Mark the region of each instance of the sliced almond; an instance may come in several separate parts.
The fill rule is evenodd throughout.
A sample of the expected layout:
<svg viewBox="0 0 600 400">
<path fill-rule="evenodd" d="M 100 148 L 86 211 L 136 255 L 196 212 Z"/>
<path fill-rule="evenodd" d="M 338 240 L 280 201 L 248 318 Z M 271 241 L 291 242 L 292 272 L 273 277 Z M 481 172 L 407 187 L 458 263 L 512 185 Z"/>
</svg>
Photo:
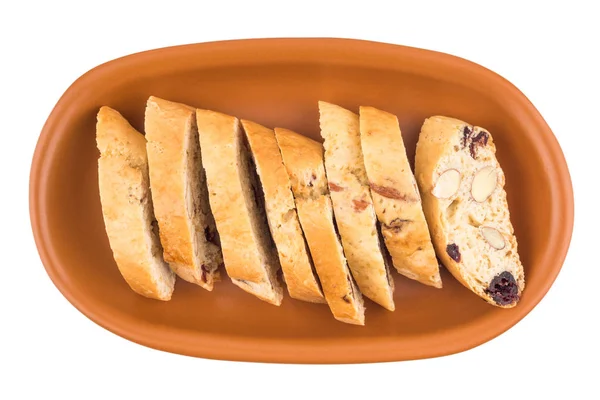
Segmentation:
<svg viewBox="0 0 600 400">
<path fill-rule="evenodd" d="M 458 190 L 460 185 L 460 181 L 461 177 L 459 171 L 455 169 L 448 169 L 441 174 L 438 179 L 431 193 L 437 198 L 444 199 L 452 197 Z"/>
<path fill-rule="evenodd" d="M 497 229 L 487 226 L 481 226 L 480 229 L 482 235 L 489 245 L 498 250 L 504 249 L 505 245 L 505 241 L 503 236 Z"/>
<path fill-rule="evenodd" d="M 492 166 L 488 166 L 477 171 L 473 178 L 471 190 L 471 194 L 473 199 L 478 202 L 485 202 L 494 191 L 497 185 L 498 178 L 496 169 Z"/>
</svg>

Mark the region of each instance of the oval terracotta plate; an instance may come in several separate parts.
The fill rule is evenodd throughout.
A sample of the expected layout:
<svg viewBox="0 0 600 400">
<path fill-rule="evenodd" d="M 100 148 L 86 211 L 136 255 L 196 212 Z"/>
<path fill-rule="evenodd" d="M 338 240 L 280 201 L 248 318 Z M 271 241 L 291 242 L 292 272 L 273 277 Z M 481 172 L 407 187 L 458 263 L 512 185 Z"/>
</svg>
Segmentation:
<svg viewBox="0 0 600 400">
<path fill-rule="evenodd" d="M 128 56 L 99 66 L 78 79 L 61 98 L 45 124 L 33 160 L 30 184 L 30 213 L 35 238 L 43 264 L 55 285 L 74 306 L 99 325 L 128 339 L 161 350 L 207 358 L 275 362 L 314 363 L 343 363 L 405 360 L 445 355 L 469 349 L 497 336 L 518 322 L 541 300 L 560 271 L 571 237 L 573 218 L 572 185 L 562 152 L 547 124 L 523 94 L 503 78 L 476 64 L 445 54 L 381 43 L 335 39 L 267 39 L 207 43 L 161 49 Z M 424 286 L 396 274 L 395 313 L 367 302 L 366 327 L 351 326 L 335 321 L 326 306 L 302 303 L 286 297 L 281 307 L 271 306 L 236 288 L 225 278 L 211 293 L 179 280 L 171 302 L 152 301 L 132 293 L 117 271 L 104 229 L 97 186 L 97 151 L 95 145 L 95 114 L 103 104 L 117 109 L 142 131 L 145 100 L 151 95 L 236 115 L 269 126 L 286 127 L 314 138 L 319 137 L 317 100 L 326 100 L 356 111 L 360 105 L 374 106 L 398 115 L 411 161 L 420 127 L 426 117 L 436 114 L 456 117 L 487 128 L 493 134 L 499 159 L 505 170 L 509 204 L 528 283 L 520 303 L 513 309 L 500 309 L 489 305 L 460 285 L 444 270 L 442 291 Z"/>
</svg>

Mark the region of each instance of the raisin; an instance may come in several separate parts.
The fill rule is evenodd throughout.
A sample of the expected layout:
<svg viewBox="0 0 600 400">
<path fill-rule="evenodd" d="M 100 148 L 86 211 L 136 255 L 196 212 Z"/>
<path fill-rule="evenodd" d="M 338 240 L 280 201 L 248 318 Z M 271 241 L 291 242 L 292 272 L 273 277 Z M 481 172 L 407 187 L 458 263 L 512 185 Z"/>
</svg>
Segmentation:
<svg viewBox="0 0 600 400">
<path fill-rule="evenodd" d="M 460 262 L 461 260 L 461 256 L 458 245 L 457 245 L 453 243 L 447 245 L 446 250 L 447 254 L 456 262 Z"/>
<path fill-rule="evenodd" d="M 463 148 L 466 147 L 466 146 L 468 139 L 472 132 L 471 128 L 469 126 L 465 126 L 463 130 L 462 145 Z"/>
<path fill-rule="evenodd" d="M 487 145 L 488 140 L 489 136 L 487 132 L 483 131 L 482 131 L 474 137 L 469 147 L 471 157 L 476 160 L 477 154 L 477 149 L 479 146 L 483 147 Z"/>
<path fill-rule="evenodd" d="M 499 305 L 503 306 L 513 304 L 519 301 L 519 289 L 516 281 L 513 275 L 509 271 L 504 271 L 493 278 L 485 292 L 487 294 Z"/>
</svg>

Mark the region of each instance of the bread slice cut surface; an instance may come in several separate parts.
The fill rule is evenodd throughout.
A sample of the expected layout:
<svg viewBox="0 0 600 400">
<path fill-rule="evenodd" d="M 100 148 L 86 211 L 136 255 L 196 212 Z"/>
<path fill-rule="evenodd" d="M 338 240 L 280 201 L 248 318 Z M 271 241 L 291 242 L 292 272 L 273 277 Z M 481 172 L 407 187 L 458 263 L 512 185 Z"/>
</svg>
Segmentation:
<svg viewBox="0 0 600 400">
<path fill-rule="evenodd" d="M 280 266 L 275 246 L 271 237 L 264 207 L 264 198 L 247 142 L 238 118 L 209 110 L 197 110 L 196 114 L 202 157 L 207 179 L 210 203 L 215 219 L 221 242 L 226 270 L 233 283 L 246 291 L 271 304 L 280 305 L 283 297 L 283 289 L 277 277 Z"/>
<path fill-rule="evenodd" d="M 362 296 L 349 270 L 334 220 L 332 203 L 329 194 L 323 160 L 323 148 L 320 143 L 287 129 L 275 128 L 275 134 L 290 181 L 298 212 L 300 223 L 305 235 L 315 267 L 319 277 L 325 297 L 334 317 L 340 321 L 351 324 L 364 325 L 364 306 Z"/>
<path fill-rule="evenodd" d="M 399 273 L 424 284 L 438 288 L 442 287 L 438 263 L 422 207 L 421 199 L 417 184 L 409 163 L 397 117 L 394 115 L 372 107 L 360 107 L 360 122 L 361 142 L 365 166 L 378 219 L 380 223 L 386 246 L 390 253 L 395 267 Z"/>
<path fill-rule="evenodd" d="M 211 213 L 196 126 L 195 109 L 186 105 L 169 101 L 152 96 L 148 99 L 145 114 L 145 126 L 152 196 L 156 216 L 160 230 L 160 236 L 164 249 L 164 258 L 179 277 L 209 290 L 213 290 L 214 283 L 220 279 L 219 269 L 223 261 L 214 219 Z"/>
<path fill-rule="evenodd" d="M 100 152 L 98 164 L 99 190 L 104 222 L 111 249 L 120 273 L 133 291 L 146 297 L 165 301 L 171 299 L 175 283 L 175 275 L 163 259 L 161 244 L 159 240 L 150 192 L 146 148 L 146 140 L 142 134 L 137 131 L 115 110 L 105 106 L 98 110 L 96 132 L 97 146 Z"/>
<path fill-rule="evenodd" d="M 320 131 L 324 141 L 326 173 L 336 221 L 350 269 L 362 294 L 389 310 L 393 311 L 395 307 L 393 297 L 394 285 L 390 274 L 386 255 L 383 251 L 377 226 L 378 221 L 375 211 L 363 160 L 359 127 L 359 115 L 336 105 L 319 101 L 320 119 Z"/>
<path fill-rule="evenodd" d="M 264 195 L 266 212 L 271 234 L 275 242 L 284 277 L 290 297 L 308 302 L 321 303 L 325 301 L 304 237 L 298 218 L 289 178 L 284 166 L 280 151 L 273 130 L 251 121 L 241 120 L 242 124 L 260 180 Z"/>
</svg>

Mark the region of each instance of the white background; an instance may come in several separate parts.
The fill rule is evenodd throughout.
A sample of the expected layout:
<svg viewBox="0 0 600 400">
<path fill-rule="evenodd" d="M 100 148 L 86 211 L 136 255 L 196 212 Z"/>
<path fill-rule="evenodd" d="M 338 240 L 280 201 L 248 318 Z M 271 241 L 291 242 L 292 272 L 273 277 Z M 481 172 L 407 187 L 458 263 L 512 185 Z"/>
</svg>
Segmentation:
<svg viewBox="0 0 600 400">
<path fill-rule="evenodd" d="M 43 2 L 10 1 L 0 5 L 0 128 L 0 197 L 2 266 L 0 298 L 0 399 L 61 397 L 65 399 L 184 398 L 232 395 L 241 398 L 372 398 L 385 395 L 391 398 L 451 397 L 460 393 L 466 398 L 525 398 L 525 394 L 541 398 L 551 394 L 590 399 L 598 395 L 600 316 L 598 308 L 600 262 L 597 256 L 600 221 L 593 193 L 598 187 L 599 112 L 600 34 L 597 11 L 580 1 L 561 2 L 563 6 L 512 4 L 508 1 L 467 5 L 455 0 L 436 5 L 417 1 L 393 2 L 394 8 L 375 0 L 353 3 L 296 1 L 266 5 L 254 0 L 236 6 L 223 1 L 196 1 L 186 5 L 171 1 L 127 5 L 106 1 L 73 3 L 54 0 Z M 339 366 L 301 366 L 222 362 L 191 358 L 155 351 L 127 341 L 95 325 L 69 304 L 52 284 L 38 258 L 30 230 L 28 211 L 28 179 L 31 157 L 42 125 L 62 93 L 77 77 L 98 64 L 134 52 L 170 45 L 225 39 L 287 36 L 325 36 L 370 39 L 443 51 L 475 61 L 506 77 L 525 93 L 542 114 L 560 141 L 572 174 L 576 203 L 575 229 L 566 264 L 550 292 L 532 312 L 511 330 L 482 346 L 463 353 L 437 359 L 398 363 Z"/>
</svg>

